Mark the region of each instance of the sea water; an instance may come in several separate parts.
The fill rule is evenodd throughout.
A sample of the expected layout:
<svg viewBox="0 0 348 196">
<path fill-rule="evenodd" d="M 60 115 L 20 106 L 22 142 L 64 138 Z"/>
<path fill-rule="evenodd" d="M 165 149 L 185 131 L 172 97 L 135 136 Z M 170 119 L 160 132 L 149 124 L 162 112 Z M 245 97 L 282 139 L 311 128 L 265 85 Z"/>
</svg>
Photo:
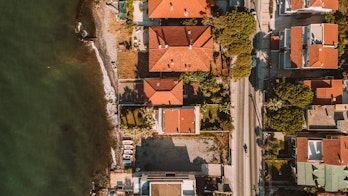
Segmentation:
<svg viewBox="0 0 348 196">
<path fill-rule="evenodd" d="M 0 132 L 0 195 L 87 195 L 91 186 L 91 176 L 97 172 L 102 172 L 110 162 L 110 149 L 107 132 L 110 128 L 106 118 L 104 93 L 100 68 L 94 52 L 91 48 L 85 46 L 77 40 L 74 33 L 75 15 L 78 0 L 38 0 L 34 1 L 22 0 L 0 0 Z"/>
</svg>

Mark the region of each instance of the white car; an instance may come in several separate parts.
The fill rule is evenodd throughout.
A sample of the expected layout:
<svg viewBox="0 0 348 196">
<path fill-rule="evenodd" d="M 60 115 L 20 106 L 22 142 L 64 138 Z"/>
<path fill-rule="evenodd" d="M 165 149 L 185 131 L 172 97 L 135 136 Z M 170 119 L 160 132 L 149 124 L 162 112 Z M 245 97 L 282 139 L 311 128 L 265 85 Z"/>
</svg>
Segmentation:
<svg viewBox="0 0 348 196">
<path fill-rule="evenodd" d="M 123 159 L 128 159 L 128 160 L 132 158 L 133 156 L 132 155 L 124 154 L 123 157 Z"/>
<path fill-rule="evenodd" d="M 131 145 L 123 145 L 123 148 L 126 150 L 132 150 L 134 147 Z"/>
<path fill-rule="evenodd" d="M 123 140 L 122 143 L 124 145 L 132 145 L 133 144 L 133 140 Z"/>
<path fill-rule="evenodd" d="M 123 154 L 127 154 L 132 155 L 133 154 L 133 150 L 124 150 Z"/>
</svg>

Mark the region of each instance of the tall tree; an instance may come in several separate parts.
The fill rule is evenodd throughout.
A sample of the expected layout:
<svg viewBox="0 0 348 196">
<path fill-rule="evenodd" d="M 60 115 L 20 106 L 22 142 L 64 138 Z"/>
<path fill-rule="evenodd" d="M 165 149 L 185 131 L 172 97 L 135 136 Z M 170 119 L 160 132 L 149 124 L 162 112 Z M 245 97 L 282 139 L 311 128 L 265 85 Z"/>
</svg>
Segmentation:
<svg viewBox="0 0 348 196">
<path fill-rule="evenodd" d="M 275 90 L 275 94 L 282 100 L 293 106 L 303 108 L 310 104 L 311 104 L 314 94 L 310 87 L 301 84 L 281 83 Z"/>
<path fill-rule="evenodd" d="M 302 109 L 294 107 L 289 107 L 291 108 L 282 108 L 277 111 L 272 112 L 268 112 L 266 116 L 266 123 L 268 127 L 273 129 L 276 130 L 284 132 L 287 135 L 295 135 L 296 130 L 297 131 L 301 131 L 303 126 L 305 122 L 304 117 L 304 112 Z"/>
</svg>

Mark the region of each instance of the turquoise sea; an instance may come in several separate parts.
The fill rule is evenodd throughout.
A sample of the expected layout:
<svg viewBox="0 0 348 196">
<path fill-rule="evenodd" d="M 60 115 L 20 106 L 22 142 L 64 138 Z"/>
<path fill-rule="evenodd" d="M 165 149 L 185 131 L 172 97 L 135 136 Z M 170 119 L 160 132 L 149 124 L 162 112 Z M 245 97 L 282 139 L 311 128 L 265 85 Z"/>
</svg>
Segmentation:
<svg viewBox="0 0 348 196">
<path fill-rule="evenodd" d="M 0 0 L 0 112 L 0 195 L 87 195 L 91 186 L 92 176 L 96 171 L 101 171 L 108 165 L 109 157 L 108 124 L 106 120 L 105 105 L 100 68 L 93 51 L 79 42 L 74 33 L 75 12 L 78 4 L 78 0 L 38 0 L 34 1 L 22 0 Z"/>
</svg>

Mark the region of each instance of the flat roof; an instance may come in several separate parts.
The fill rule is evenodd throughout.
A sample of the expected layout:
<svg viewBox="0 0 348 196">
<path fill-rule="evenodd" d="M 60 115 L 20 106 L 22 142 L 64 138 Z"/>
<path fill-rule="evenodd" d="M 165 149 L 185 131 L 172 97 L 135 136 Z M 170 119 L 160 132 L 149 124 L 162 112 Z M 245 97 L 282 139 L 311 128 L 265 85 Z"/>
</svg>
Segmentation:
<svg viewBox="0 0 348 196">
<path fill-rule="evenodd" d="M 193 108 L 174 108 L 172 109 L 163 109 L 163 132 L 166 133 L 195 133 L 195 109 Z"/>
<path fill-rule="evenodd" d="M 150 187 L 150 196 L 178 196 L 182 195 L 181 184 L 182 183 L 161 183 L 151 182 Z"/>
</svg>

